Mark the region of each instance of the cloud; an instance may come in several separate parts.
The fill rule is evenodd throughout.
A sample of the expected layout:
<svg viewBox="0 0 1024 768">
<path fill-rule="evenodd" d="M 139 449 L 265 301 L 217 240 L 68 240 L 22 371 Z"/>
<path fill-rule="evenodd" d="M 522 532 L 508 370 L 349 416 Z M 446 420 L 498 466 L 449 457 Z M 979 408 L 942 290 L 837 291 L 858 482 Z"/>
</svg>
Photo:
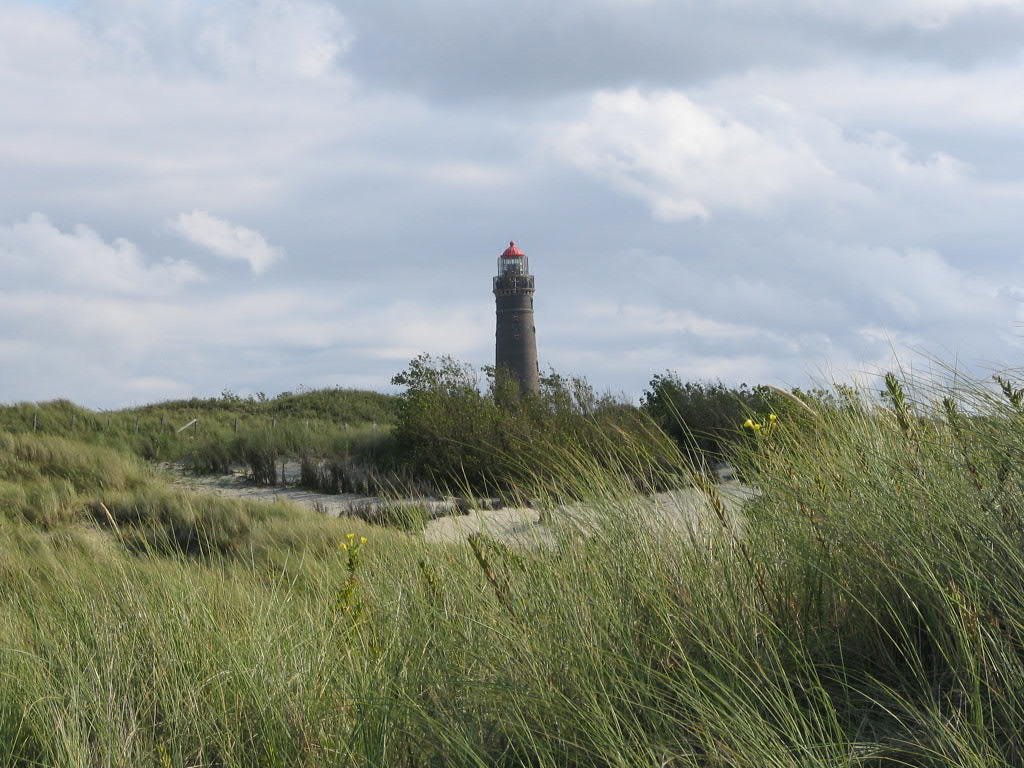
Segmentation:
<svg viewBox="0 0 1024 768">
<path fill-rule="evenodd" d="M 808 187 L 820 188 L 831 184 L 832 174 L 799 138 L 783 141 L 768 138 L 741 122 L 698 105 L 682 93 L 674 91 L 645 92 L 632 88 L 621 91 L 605 91 L 594 95 L 584 118 L 557 128 L 552 142 L 557 152 L 570 163 L 649 203 L 655 216 L 663 220 L 708 219 L 716 208 L 736 209 L 765 214 L 796 195 L 806 194 Z"/>
<path fill-rule="evenodd" d="M 551 280 L 538 278 L 538 333 L 542 364 L 552 361 L 565 370 L 588 371 L 594 381 L 620 387 L 637 397 L 653 372 L 672 368 L 686 379 L 705 378 L 804 386 L 810 381 L 849 380 L 860 373 L 887 369 L 898 359 L 904 366 L 917 367 L 933 358 L 960 363 L 969 372 L 1004 363 L 1024 351 L 1020 329 L 1024 311 L 1024 269 L 1005 264 L 1002 275 L 981 276 L 971 263 L 931 249 L 840 243 L 778 234 L 760 225 L 765 242 L 745 243 L 746 235 L 726 241 L 725 230 L 747 229 L 734 218 L 726 224 L 673 224 L 663 229 L 676 235 L 655 252 L 628 251 L 607 259 L 593 256 L 577 277 L 580 289 L 551 297 Z M 544 267 L 539 251 L 534 262 Z"/>
<path fill-rule="evenodd" d="M 351 80 L 341 65 L 352 37 L 346 21 L 330 3 L 313 0 L 131 2 L 127 0 L 99 0 L 66 8 L 0 3 L 0 101 L 11 106 L 0 123 L 0 173 L 9 180 L 20 178 L 35 196 L 29 209 L 56 210 L 72 197 L 79 210 L 86 204 L 91 212 L 123 205 L 126 199 L 150 216 L 193 207 L 247 210 L 279 201 L 280 185 L 302 168 L 318 167 L 312 157 L 350 127 Z M 12 192 L 10 182 L 0 192 L 0 216 L 7 202 L 22 206 L 26 191 Z"/>
<path fill-rule="evenodd" d="M 431 164 L 426 170 L 426 178 L 443 185 L 470 188 L 489 188 L 504 187 L 518 180 L 519 175 L 515 169 L 495 164 L 487 164 L 468 162 L 455 162 L 445 163 Z"/>
<path fill-rule="evenodd" d="M 203 0 L 177 0 L 173 2 L 133 2 L 129 0 L 96 0 L 81 10 L 77 18 L 83 35 L 95 42 L 101 62 L 117 67 L 129 67 L 167 76 L 188 77 L 204 74 L 235 78 L 318 78 L 330 74 L 341 55 L 349 49 L 354 35 L 344 17 L 329 3 L 318 0 L 220 0 L 214 4 Z"/>
<path fill-rule="evenodd" d="M 308 78 L 317 78 L 329 73 L 340 55 L 350 47 L 352 36 L 345 20 L 334 7 L 322 2 L 308 2 L 301 0 L 264 0 L 254 3 L 229 3 L 235 7 L 204 27 L 196 40 L 197 51 L 207 55 L 225 72 L 265 73 L 283 69 L 286 73 Z"/>
<path fill-rule="evenodd" d="M 191 212 L 179 214 L 170 224 L 174 231 L 191 242 L 223 258 L 241 260 L 248 263 L 253 273 L 261 274 L 284 255 L 281 249 L 269 245 L 263 236 L 255 231 L 213 216 L 205 211 L 195 210 Z"/>
<path fill-rule="evenodd" d="M 836 60 L 864 57 L 894 65 L 909 62 L 979 64 L 998 54 L 1015 57 L 1024 27 L 1021 0 L 718 0 L 559 0 L 521 0 L 514 4 L 459 2 L 439 3 L 434 0 L 379 0 L 371 4 L 347 3 L 346 12 L 360 35 L 348 59 L 356 75 L 370 84 L 425 94 L 433 101 L 474 103 L 484 101 L 499 109 L 506 104 L 641 84 L 647 87 L 695 87 L 714 78 L 770 66 L 788 70 L 813 69 Z"/>
<path fill-rule="evenodd" d="M 493 358 L 492 260 L 510 237 L 524 242 L 538 277 L 537 318 L 541 362 L 632 393 L 666 366 L 690 375 L 801 383 L 808 372 L 886 362 L 895 344 L 996 360 L 1019 354 L 1024 190 L 1021 2 L 996 0 L 722 0 L 524 0 L 515 4 L 389 0 L 342 4 L 332 0 L 98 0 L 52 3 L 0 2 L 0 271 L 0 398 L 67 395 L 93 404 L 231 389 L 277 391 L 300 383 L 382 385 L 417 351 L 451 352 L 479 364 Z M 287 247 L 289 262 L 271 281 L 215 280 L 214 260 L 266 274 Z"/>
<path fill-rule="evenodd" d="M 385 301 L 368 307 L 361 298 L 368 293 L 387 295 L 382 286 L 362 286 L 360 290 L 277 289 L 249 291 L 242 286 L 225 293 L 188 292 L 173 298 L 60 292 L 45 288 L 15 290 L 0 287 L 0 325 L 19 342 L 0 341 L 0 391 L 3 399 L 22 398 L 35 400 L 69 396 L 94 407 L 111 407 L 203 392 L 214 394 L 227 387 L 239 392 L 276 391 L 301 385 L 385 387 L 390 377 L 421 351 L 467 355 L 494 332 L 476 306 L 428 301 Z"/>
<path fill-rule="evenodd" d="M 920 124 L 894 118 L 884 127 L 907 131 L 904 136 L 878 126 L 875 103 L 866 101 L 861 124 L 856 114 L 831 115 L 835 95 L 817 101 L 818 91 L 801 100 L 798 92 L 806 74 L 778 73 L 714 82 L 691 95 L 674 89 L 603 91 L 592 96 L 577 118 L 553 123 L 546 134 L 557 159 L 615 191 L 644 201 L 655 219 L 667 222 L 708 221 L 720 213 L 743 218 L 743 228 L 770 227 L 760 237 L 776 238 L 783 233 L 802 232 L 811 239 L 853 238 L 853 245 L 886 242 L 900 248 L 937 248 L 948 234 L 962 237 L 965 225 L 988 235 L 1014 228 L 1014 210 L 1024 203 L 1024 167 L 1004 154 L 990 157 L 984 148 L 976 166 L 969 156 L 978 149 L 959 140 L 954 153 L 932 135 L 922 148 Z M 971 126 L 976 135 L 1004 136 L 1012 129 L 999 111 L 990 111 L 993 120 Z M 854 93 L 852 72 L 835 82 Z M 922 72 L 912 78 L 922 91 L 930 88 Z M 867 76 L 859 81 L 874 93 L 881 87 Z M 973 102 L 979 117 L 985 114 L 980 97 Z M 947 83 L 939 74 L 938 88 Z"/>
<path fill-rule="evenodd" d="M 67 231 L 60 230 L 42 213 L 34 213 L 25 220 L 8 225 L 0 225 L 0 269 L 6 286 L 62 285 L 69 289 L 87 292 L 95 291 L 134 294 L 160 294 L 170 292 L 182 285 L 203 280 L 203 273 L 189 261 L 178 259 L 148 260 L 134 243 L 123 238 L 118 238 L 109 243 L 90 227 L 80 224 Z"/>
<path fill-rule="evenodd" d="M 962 15 L 995 9 L 1018 11 L 1024 10 L 1024 4 L 1018 0 L 794 0 L 791 6 L 823 16 L 852 21 L 871 27 L 886 27 L 900 25 L 908 25 L 923 29 L 934 29 L 946 26 Z M 752 0 L 739 0 L 739 4 L 748 4 Z"/>
<path fill-rule="evenodd" d="M 1018 57 L 988 60 L 982 65 L 965 68 L 953 66 L 949 63 L 894 65 L 888 62 L 837 60 L 824 65 L 798 70 L 762 67 L 706 83 L 697 89 L 700 97 L 735 111 L 770 102 L 837 121 L 853 130 L 922 131 L 948 136 L 976 134 L 994 136 L 1024 128 L 1024 93 L 1018 88 L 1024 69 Z"/>
</svg>

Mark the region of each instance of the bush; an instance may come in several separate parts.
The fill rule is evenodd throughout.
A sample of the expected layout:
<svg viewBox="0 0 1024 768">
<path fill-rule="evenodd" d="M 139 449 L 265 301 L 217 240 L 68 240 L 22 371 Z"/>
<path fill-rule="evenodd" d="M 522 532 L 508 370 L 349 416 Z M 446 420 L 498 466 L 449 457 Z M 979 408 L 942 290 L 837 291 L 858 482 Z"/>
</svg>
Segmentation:
<svg viewBox="0 0 1024 768">
<path fill-rule="evenodd" d="M 720 382 L 684 382 L 673 371 L 653 376 L 641 400 L 641 407 L 681 448 L 697 462 L 707 463 L 725 460 L 739 441 L 743 422 L 753 414 L 766 412 L 770 407 L 762 387 L 751 389 L 745 384 L 731 388 Z"/>
<path fill-rule="evenodd" d="M 684 381 L 674 371 L 653 376 L 641 399 L 641 409 L 672 439 L 696 466 L 708 467 L 721 461 L 730 461 L 751 435 L 741 427 L 746 420 L 763 421 L 771 412 L 779 416 L 819 406 L 836 407 L 853 392 L 841 385 L 836 386 L 837 394 L 820 388 L 807 391 L 796 389 L 789 391 L 767 386 L 749 386 L 745 383 L 732 388 L 721 382 Z"/>
<path fill-rule="evenodd" d="M 616 464 L 616 454 L 637 451 L 672 456 L 664 435 L 636 408 L 608 397 L 598 397 L 584 380 L 550 374 L 542 378 L 540 393 L 521 396 L 506 382 L 490 380 L 485 392 L 472 368 L 445 357 L 436 360 L 425 354 L 412 360 L 406 370 L 394 377 L 393 383 L 406 387 L 399 400 L 396 424 L 392 433 L 397 464 L 410 469 L 415 478 L 433 483 L 438 492 L 487 496 L 510 495 L 515 488 L 557 482 L 568 465 L 563 459 L 569 454 L 584 455 L 602 465 Z"/>
</svg>

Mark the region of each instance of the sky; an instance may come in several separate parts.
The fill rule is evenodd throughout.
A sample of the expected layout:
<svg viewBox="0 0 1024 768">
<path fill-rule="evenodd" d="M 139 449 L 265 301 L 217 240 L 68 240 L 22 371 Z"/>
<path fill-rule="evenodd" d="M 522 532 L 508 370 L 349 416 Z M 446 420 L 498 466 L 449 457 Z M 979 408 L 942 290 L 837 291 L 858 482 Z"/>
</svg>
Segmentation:
<svg viewBox="0 0 1024 768">
<path fill-rule="evenodd" d="M 536 323 L 542 368 L 585 377 L 600 390 L 638 398 L 653 375 L 672 369 L 684 379 L 797 386 L 847 380 L 893 366 L 955 365 L 976 373 L 1020 365 L 1024 341 L 1024 0 L 183 0 L 0 0 L 0 402 L 65 398 L 100 409 L 231 390 L 243 394 L 336 386 L 389 390 L 389 379 L 418 353 L 448 354 L 477 366 L 493 362 L 495 258 L 513 238 L 528 255 L 537 282 Z"/>
</svg>

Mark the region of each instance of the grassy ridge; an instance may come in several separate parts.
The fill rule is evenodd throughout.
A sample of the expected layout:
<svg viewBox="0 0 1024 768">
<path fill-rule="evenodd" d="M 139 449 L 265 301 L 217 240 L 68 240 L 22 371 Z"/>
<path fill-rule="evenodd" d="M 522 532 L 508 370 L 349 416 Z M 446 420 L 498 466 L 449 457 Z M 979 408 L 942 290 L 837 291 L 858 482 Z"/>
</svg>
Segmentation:
<svg viewBox="0 0 1024 768">
<path fill-rule="evenodd" d="M 422 355 L 392 381 L 406 389 L 400 396 L 335 389 L 265 397 L 241 398 L 227 391 L 218 398 L 175 401 L 110 413 L 93 413 L 65 401 L 0 407 L 0 427 L 17 433 L 54 434 L 130 451 L 150 461 L 180 461 L 198 473 L 224 474 L 242 465 L 256 484 L 275 485 L 284 481 L 283 462 L 301 462 L 300 484 L 316 491 L 411 495 L 466 494 L 517 498 L 517 486 L 531 482 L 539 467 L 547 468 L 549 484 L 567 478 L 556 461 L 549 460 L 551 445 L 557 457 L 566 447 L 601 464 L 619 452 L 667 453 L 670 463 L 677 452 L 663 431 L 668 421 L 679 434 L 688 430 L 695 407 L 688 408 L 683 422 L 675 400 L 663 403 L 655 415 L 607 395 L 598 395 L 585 381 L 552 373 L 542 378 L 540 392 L 522 398 L 511 381 L 489 377 L 485 386 L 474 369 L 450 358 Z M 732 411 L 720 407 L 719 422 L 744 412 L 744 400 L 719 387 L 717 399 L 730 402 Z"/>
<path fill-rule="evenodd" d="M 694 476 L 708 506 L 697 526 L 651 523 L 650 502 L 634 493 L 638 456 L 595 462 L 591 453 L 549 453 L 572 466 L 596 523 L 581 537 L 557 508 L 549 510 L 554 547 L 514 551 L 482 536 L 462 546 L 438 546 L 403 534 L 296 516 L 291 541 L 274 542 L 273 521 L 255 521 L 267 551 L 245 543 L 233 550 L 137 547 L 122 528 L 78 518 L 44 529 L 21 516 L 3 521 L 0 557 L 0 759 L 11 765 L 231 765 L 873 766 L 1020 765 L 1024 760 L 1018 725 L 1024 720 L 1024 476 L 1024 417 L 1020 403 L 985 390 L 922 391 L 917 400 L 893 378 L 887 407 L 855 400 L 795 409 L 773 422 L 762 414 L 740 461 L 759 494 L 736 527 L 710 484 Z M 24 449 L 19 472 L 57 481 L 68 466 Z M 134 493 L 127 470 L 116 489 L 82 471 L 78 494 Z M 544 496 L 547 472 L 527 493 Z"/>
<path fill-rule="evenodd" d="M 284 393 L 274 398 L 243 398 L 227 393 L 218 398 L 173 401 L 120 411 L 94 412 L 64 400 L 0 406 L 0 429 L 17 434 L 54 435 L 96 445 L 125 450 L 150 461 L 182 461 L 193 470 L 206 473 L 225 473 L 235 466 L 245 466 L 254 481 L 271 485 L 280 482 L 280 462 L 285 459 L 332 457 L 339 466 L 347 469 L 354 456 L 369 456 L 385 443 L 396 413 L 395 397 L 379 393 L 353 390 L 331 389 L 298 393 Z"/>
<path fill-rule="evenodd" d="M 262 395 L 242 397 L 226 391 L 218 397 L 170 401 L 124 410 L 128 414 L 142 413 L 193 414 L 221 412 L 267 416 L 271 417 L 312 418 L 338 422 L 387 424 L 394 422 L 396 406 L 395 396 L 373 391 L 335 388 L 305 390 L 297 393 L 285 392 L 271 398 Z"/>
<path fill-rule="evenodd" d="M 318 549 L 333 545 L 335 534 L 327 535 L 333 524 L 299 508 L 280 504 L 266 504 L 191 493 L 169 484 L 165 477 L 133 454 L 58 437 L 0 432 L 0 518 L 11 524 L 28 524 L 34 529 L 64 536 L 83 530 L 110 533 L 128 552 L 196 557 L 278 558 L 293 550 Z"/>
</svg>

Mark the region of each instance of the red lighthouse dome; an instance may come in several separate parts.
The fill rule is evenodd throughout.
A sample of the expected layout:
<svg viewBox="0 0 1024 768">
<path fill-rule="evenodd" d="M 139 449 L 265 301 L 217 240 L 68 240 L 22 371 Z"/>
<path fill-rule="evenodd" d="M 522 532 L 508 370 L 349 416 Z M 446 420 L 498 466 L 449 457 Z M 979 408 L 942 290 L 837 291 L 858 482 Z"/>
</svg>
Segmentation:
<svg viewBox="0 0 1024 768">
<path fill-rule="evenodd" d="M 514 241 L 510 241 L 509 246 L 501 255 L 502 258 L 513 258 L 525 256 L 525 253 L 520 249 L 518 247 Z"/>
</svg>

